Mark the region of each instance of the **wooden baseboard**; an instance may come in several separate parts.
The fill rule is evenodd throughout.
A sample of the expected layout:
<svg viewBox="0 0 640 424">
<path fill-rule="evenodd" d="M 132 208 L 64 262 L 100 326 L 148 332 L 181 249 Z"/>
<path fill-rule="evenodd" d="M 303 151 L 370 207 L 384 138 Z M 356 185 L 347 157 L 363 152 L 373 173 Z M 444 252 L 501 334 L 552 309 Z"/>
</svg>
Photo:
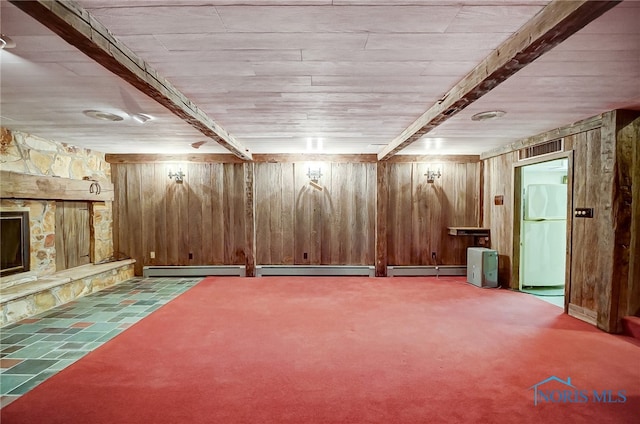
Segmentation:
<svg viewBox="0 0 640 424">
<path fill-rule="evenodd" d="M 586 322 L 595 326 L 597 326 L 597 312 L 580 306 L 575 305 L 570 303 L 568 309 L 568 313 L 569 315 Z"/>
</svg>

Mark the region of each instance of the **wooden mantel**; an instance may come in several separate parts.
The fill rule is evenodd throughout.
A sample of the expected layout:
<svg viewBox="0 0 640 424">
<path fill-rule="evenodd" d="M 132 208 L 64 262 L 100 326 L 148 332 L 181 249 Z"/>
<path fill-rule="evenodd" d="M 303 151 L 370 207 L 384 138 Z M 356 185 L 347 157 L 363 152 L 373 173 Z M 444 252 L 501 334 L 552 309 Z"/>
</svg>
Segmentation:
<svg viewBox="0 0 640 424">
<path fill-rule="evenodd" d="M 66 178 L 25 174 L 18 173 L 7 171 L 0 171 L 0 198 L 7 199 L 35 199 L 58 200 L 95 201 L 113 201 L 114 197 L 114 188 L 112 183 L 108 181 L 101 181 L 79 180 Z"/>
</svg>

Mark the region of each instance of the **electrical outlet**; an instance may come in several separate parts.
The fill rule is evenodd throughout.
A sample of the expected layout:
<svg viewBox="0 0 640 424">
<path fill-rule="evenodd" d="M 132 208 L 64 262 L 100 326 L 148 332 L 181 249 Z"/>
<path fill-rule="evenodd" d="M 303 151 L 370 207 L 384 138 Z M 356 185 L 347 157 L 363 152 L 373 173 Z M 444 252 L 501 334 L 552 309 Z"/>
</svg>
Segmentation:
<svg viewBox="0 0 640 424">
<path fill-rule="evenodd" d="M 189 259 L 193 259 L 193 253 L 189 252 Z"/>
<path fill-rule="evenodd" d="M 436 257 L 436 252 L 432 252 L 431 256 L 433 260 L 434 259 L 435 261 Z"/>
<path fill-rule="evenodd" d="M 308 256 L 307 252 L 304 252 L 303 257 L 305 259 L 309 258 L 308 257 Z"/>
<path fill-rule="evenodd" d="M 153 251 L 150 252 L 150 257 L 151 259 L 155 259 L 155 252 Z"/>
</svg>

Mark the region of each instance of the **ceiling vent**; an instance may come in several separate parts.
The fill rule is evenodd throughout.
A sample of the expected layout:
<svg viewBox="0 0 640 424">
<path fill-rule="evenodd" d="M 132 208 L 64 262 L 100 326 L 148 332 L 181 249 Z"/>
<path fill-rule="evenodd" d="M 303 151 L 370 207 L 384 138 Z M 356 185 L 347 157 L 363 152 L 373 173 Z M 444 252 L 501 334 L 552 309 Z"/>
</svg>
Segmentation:
<svg viewBox="0 0 640 424">
<path fill-rule="evenodd" d="M 527 147 L 519 150 L 519 160 L 522 160 L 545 155 L 557 152 L 562 152 L 564 149 L 564 138 L 554 140 L 537 144 L 532 146 Z"/>
</svg>

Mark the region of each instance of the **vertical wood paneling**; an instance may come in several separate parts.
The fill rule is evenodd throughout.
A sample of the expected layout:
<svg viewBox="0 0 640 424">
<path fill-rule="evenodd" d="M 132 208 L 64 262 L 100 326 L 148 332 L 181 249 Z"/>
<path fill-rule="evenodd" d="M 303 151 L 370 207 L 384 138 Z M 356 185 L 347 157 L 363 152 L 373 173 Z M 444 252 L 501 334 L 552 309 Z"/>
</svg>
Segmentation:
<svg viewBox="0 0 640 424">
<path fill-rule="evenodd" d="M 282 210 L 281 214 L 282 222 L 282 231 L 281 235 L 283 250 L 283 254 L 281 258 L 272 257 L 272 263 L 277 264 L 277 263 L 286 264 L 294 264 L 295 250 L 294 251 L 295 218 L 295 210 L 296 200 L 295 181 L 294 177 L 295 173 L 295 165 L 292 163 L 284 163 L 279 165 L 282 170 L 281 175 L 281 183 L 282 187 L 281 192 L 282 200 L 281 204 Z"/>
<path fill-rule="evenodd" d="M 376 238 L 376 202 L 377 180 L 377 166 L 373 164 L 365 167 L 366 175 L 366 191 L 364 197 L 367 207 L 362 209 L 364 226 L 366 230 L 364 234 L 367 242 L 362 244 L 362 252 L 361 263 L 375 264 L 375 260 L 376 252 L 375 248 Z"/>
<path fill-rule="evenodd" d="M 55 225 L 56 269 L 58 271 L 84 265 L 90 263 L 90 222 L 88 204 L 87 202 L 68 201 L 57 201 L 55 212 Z"/>
<path fill-rule="evenodd" d="M 322 212 L 322 221 L 320 227 L 320 231 L 321 243 L 319 248 L 321 249 L 320 258 L 320 264 L 331 264 L 333 255 L 333 243 L 335 239 L 334 235 L 336 233 L 334 225 L 333 207 L 329 196 L 323 195 L 322 199 L 322 203 L 318 204 Z M 329 166 L 325 166 L 323 172 L 324 176 L 322 177 L 328 181 L 333 181 L 333 167 Z M 329 191 L 324 191 L 324 194 L 329 193 Z"/>
<path fill-rule="evenodd" d="M 212 203 L 212 208 L 210 212 L 212 220 L 212 225 L 209 234 L 212 241 L 213 259 L 212 264 L 227 264 L 226 259 L 227 246 L 225 240 L 227 240 L 227 235 L 225 231 L 225 223 L 228 217 L 225 213 L 224 198 L 227 186 L 224 179 L 225 171 L 224 164 L 215 163 L 210 165 L 212 171 L 210 185 L 212 188 L 212 193 L 211 197 Z"/>
<path fill-rule="evenodd" d="M 271 172 L 263 173 L 260 180 L 256 180 L 256 194 L 259 188 L 262 193 L 267 194 L 271 192 L 265 188 L 272 187 L 274 189 L 265 201 L 265 206 L 269 210 L 268 214 L 263 214 L 260 221 L 260 226 L 261 230 L 259 239 L 261 243 L 266 243 L 263 247 L 264 257 L 259 263 L 271 263 L 271 257 L 280 258 L 283 256 L 283 214 L 280 213 L 283 207 L 283 197 L 282 188 L 283 172 L 282 167 L 270 163 L 271 167 L 263 167 L 264 170 L 271 168 Z M 256 220 L 256 228 L 258 228 L 258 223 Z"/>
<path fill-rule="evenodd" d="M 571 268 L 572 279 L 570 286 L 569 303 L 583 307 L 582 301 L 583 297 L 582 283 L 577 278 L 585 275 L 585 250 L 580 248 L 580 243 L 584 242 L 583 238 L 587 234 L 586 227 L 587 224 L 593 224 L 589 220 L 583 219 L 573 219 L 572 223 Z M 573 207 L 585 207 L 586 202 L 587 160 L 587 154 L 586 133 L 580 133 L 565 138 L 565 145 L 570 146 L 574 150 L 573 173 L 573 193 L 572 195 Z"/>
<path fill-rule="evenodd" d="M 226 255 L 225 259 L 225 263 L 229 264 L 244 265 L 246 261 L 244 249 L 245 237 L 245 228 L 244 224 L 245 212 L 244 177 L 244 164 L 223 164 L 225 187 L 235 187 L 235 190 L 225 189 L 224 202 L 223 207 L 225 211 L 225 236 L 226 242 L 225 251 Z"/>
<path fill-rule="evenodd" d="M 512 166 L 517 160 L 517 151 L 486 159 L 484 165 L 484 211 L 483 215 L 484 227 L 489 227 L 491 234 L 491 248 L 497 250 L 499 257 L 499 280 L 501 285 L 514 287 L 512 277 L 513 227 L 513 173 Z M 504 205 L 494 205 L 494 196 L 504 196 Z"/>
<path fill-rule="evenodd" d="M 630 256 L 632 252 L 633 202 L 633 178 L 634 174 L 633 145 L 639 138 L 638 126 L 640 112 L 618 110 L 603 114 L 602 141 L 602 157 L 600 189 L 603 200 L 603 217 L 599 221 L 598 233 L 609 235 L 604 243 L 601 243 L 602 253 L 598 258 L 601 278 L 597 283 L 596 289 L 597 293 L 596 300 L 598 315 L 597 319 L 598 327 L 611 332 L 622 332 L 621 318 L 627 314 L 627 292 L 638 282 L 634 282 L 630 266 Z"/>
<path fill-rule="evenodd" d="M 167 187 L 165 201 L 162 206 L 165 210 L 166 216 L 166 233 L 165 242 L 167 245 L 167 265 L 182 265 L 180 258 L 180 252 L 179 239 L 181 230 L 189 230 L 183 226 L 184 222 L 181 220 L 180 203 L 180 194 L 184 187 L 184 183 L 180 184 L 170 181 Z M 177 172 L 174 168 L 172 172 Z M 138 274 L 137 269 L 135 274 Z"/>
<path fill-rule="evenodd" d="M 582 310 L 595 312 L 598 308 L 595 301 L 596 287 L 600 278 L 599 267 L 594 248 L 598 250 L 603 234 L 598 234 L 598 224 L 602 211 L 598 206 L 601 202 L 599 186 L 599 173 L 593 171 L 601 167 L 601 132 L 599 128 L 588 132 L 576 134 L 566 138 L 574 150 L 573 171 L 573 189 L 572 202 L 574 208 L 593 207 L 595 215 L 594 219 L 585 219 L 579 218 L 572 221 L 570 304 L 577 306 Z M 589 249 L 584 247 L 593 246 Z"/>
<path fill-rule="evenodd" d="M 243 164 L 227 164 L 193 163 L 181 166 L 186 175 L 184 183 L 180 184 L 168 179 L 168 165 L 160 163 L 144 164 L 112 164 L 113 179 L 116 190 L 114 202 L 114 243 L 117 251 L 136 259 L 136 274 L 140 275 L 145 265 L 182 265 L 245 264 L 245 185 Z M 150 258 L 150 251 L 155 252 L 155 259 Z M 179 166 L 172 164 L 171 169 L 176 171 Z M 190 252 L 194 258 L 189 259 Z"/>
<path fill-rule="evenodd" d="M 257 163 L 256 167 L 259 178 L 271 182 L 267 184 L 257 181 L 256 186 L 256 211 L 257 255 L 261 264 L 374 264 L 375 201 L 375 163 L 324 163 L 320 183 L 322 191 L 311 187 L 308 182 L 308 165 L 303 163 Z"/>
<path fill-rule="evenodd" d="M 376 277 L 387 277 L 388 253 L 388 216 L 389 194 L 388 167 L 386 162 L 379 162 L 376 167 L 376 224 L 375 237 Z"/>
<path fill-rule="evenodd" d="M 141 187 L 143 183 L 141 179 L 141 172 L 142 168 L 134 164 L 128 164 L 126 172 L 127 188 L 127 194 L 128 198 L 127 205 L 127 245 L 129 249 L 137 254 L 142 259 L 135 263 L 135 270 L 136 274 L 142 274 L 143 260 L 144 256 L 142 250 L 142 239 L 143 235 L 142 230 L 142 212 L 145 208 L 143 202 L 141 202 L 142 196 Z"/>
<path fill-rule="evenodd" d="M 410 209 L 412 187 L 411 182 L 411 175 L 412 166 L 405 164 L 388 163 L 389 177 L 389 192 L 388 225 L 387 229 L 388 239 L 388 250 L 389 254 L 388 261 L 389 265 L 410 265 L 410 261 L 407 256 L 407 247 L 410 246 L 412 225 L 403 225 L 408 222 L 405 216 L 406 211 Z"/>
<path fill-rule="evenodd" d="M 246 277 L 255 277 L 256 273 L 255 224 L 255 217 L 254 213 L 255 209 L 255 193 L 254 184 L 255 176 L 253 163 L 243 163 L 244 179 L 244 228 L 245 232 L 244 236 L 245 268 Z"/>
<path fill-rule="evenodd" d="M 187 213 L 188 237 L 187 250 L 193 257 L 187 261 L 188 265 L 205 263 L 203 251 L 204 241 L 203 232 L 204 228 L 203 223 L 203 206 L 204 200 L 203 196 L 205 191 L 204 184 L 205 169 L 208 168 L 197 164 L 190 164 L 188 168 L 189 182 L 187 189 Z"/>
<path fill-rule="evenodd" d="M 211 184 L 212 178 L 212 166 L 200 166 L 201 178 L 202 183 L 199 186 L 199 190 L 193 190 L 194 193 L 200 193 L 200 205 L 194 205 L 199 208 L 201 217 L 201 230 L 202 236 L 201 263 L 206 264 L 214 264 L 214 239 L 220 238 L 212 233 L 213 220 L 213 215 L 215 210 L 213 207 L 213 199 L 214 191 Z"/>
<path fill-rule="evenodd" d="M 150 253 L 156 244 L 155 238 L 156 234 L 155 229 L 157 218 L 156 214 L 157 209 L 147 207 L 142 210 L 141 229 L 141 234 L 143 234 L 141 252 L 144 259 L 144 263 L 151 263 Z M 156 188 L 154 183 L 155 171 L 153 164 L 145 164 L 140 167 L 140 177 L 142 182 L 141 189 L 141 198 L 152 200 L 145 205 L 153 204 L 153 200 L 156 195 Z"/>
<path fill-rule="evenodd" d="M 479 218 L 479 210 L 477 205 L 469 206 L 468 196 L 477 201 L 479 194 L 479 163 L 389 163 L 388 168 L 388 183 L 389 197 L 387 227 L 387 244 L 389 265 L 461 265 L 466 263 L 466 248 L 473 240 L 463 237 L 449 236 L 447 230 L 448 226 L 477 226 Z M 431 183 L 427 183 L 425 175 L 428 171 L 441 170 L 442 176 Z"/>
<path fill-rule="evenodd" d="M 635 113 L 632 118 L 633 120 L 627 124 L 621 134 L 622 137 L 628 138 L 631 145 L 630 153 L 632 166 L 632 185 L 631 189 L 632 201 L 631 208 L 632 220 L 630 229 L 631 234 L 629 258 L 630 256 L 628 286 L 623 297 L 621 293 L 620 316 L 640 316 L 640 114 Z"/>
<path fill-rule="evenodd" d="M 64 226 L 64 206 L 62 201 L 56 202 L 55 215 L 55 237 L 56 259 L 56 271 L 68 269 L 66 257 L 68 256 L 64 253 L 66 251 L 65 242 L 65 238 L 62 230 Z"/>
<path fill-rule="evenodd" d="M 601 329 L 611 332 L 620 332 L 620 318 L 626 314 L 637 313 L 640 308 L 640 299 L 636 300 L 636 308 L 627 308 L 630 290 L 640 291 L 631 263 L 638 256 L 633 239 L 634 224 L 638 225 L 637 200 L 637 196 L 633 194 L 638 162 L 633 156 L 636 149 L 640 123 L 637 112 L 623 111 L 612 111 L 602 115 L 602 127 L 592 129 L 565 137 L 565 150 L 573 150 L 571 163 L 572 171 L 571 178 L 572 190 L 570 202 L 573 208 L 594 208 L 594 218 L 574 218 L 569 221 L 571 238 L 569 265 L 567 272 L 570 280 L 568 296 L 568 309 L 570 313 L 597 324 Z M 505 195 L 505 206 L 512 205 L 511 195 L 513 188 L 505 178 L 511 165 L 516 159 L 515 152 L 484 160 L 484 191 L 484 225 L 491 228 L 492 246 L 499 251 L 501 260 L 512 253 L 510 242 L 512 213 L 507 209 L 493 205 L 493 195 Z M 503 274 L 501 263 L 501 279 Z"/>
<path fill-rule="evenodd" d="M 153 234 L 154 232 L 153 243 L 149 247 L 150 251 L 155 251 L 155 259 L 150 259 L 148 264 L 152 265 L 169 264 L 168 259 L 167 222 L 167 213 L 165 203 L 169 180 L 167 176 L 168 170 L 163 164 L 158 164 L 153 167 L 153 179 L 150 183 L 154 188 L 154 193 L 146 210 L 152 210 L 155 218 L 153 222 Z"/>
<path fill-rule="evenodd" d="M 272 187 L 280 187 L 279 182 L 281 179 L 281 169 L 275 164 L 268 163 L 263 166 L 256 166 L 255 171 L 256 205 L 262 205 L 262 213 L 256 213 L 256 239 L 260 241 L 257 247 L 256 259 L 259 264 L 271 263 L 271 252 L 278 251 L 282 251 L 277 235 L 282 233 L 282 226 L 278 225 L 281 221 L 282 217 L 270 212 L 278 209 L 272 205 L 277 205 L 282 198 L 281 192 L 273 189 L 273 193 L 267 188 Z M 272 239 L 270 229 L 273 229 L 274 236 Z"/>
</svg>

